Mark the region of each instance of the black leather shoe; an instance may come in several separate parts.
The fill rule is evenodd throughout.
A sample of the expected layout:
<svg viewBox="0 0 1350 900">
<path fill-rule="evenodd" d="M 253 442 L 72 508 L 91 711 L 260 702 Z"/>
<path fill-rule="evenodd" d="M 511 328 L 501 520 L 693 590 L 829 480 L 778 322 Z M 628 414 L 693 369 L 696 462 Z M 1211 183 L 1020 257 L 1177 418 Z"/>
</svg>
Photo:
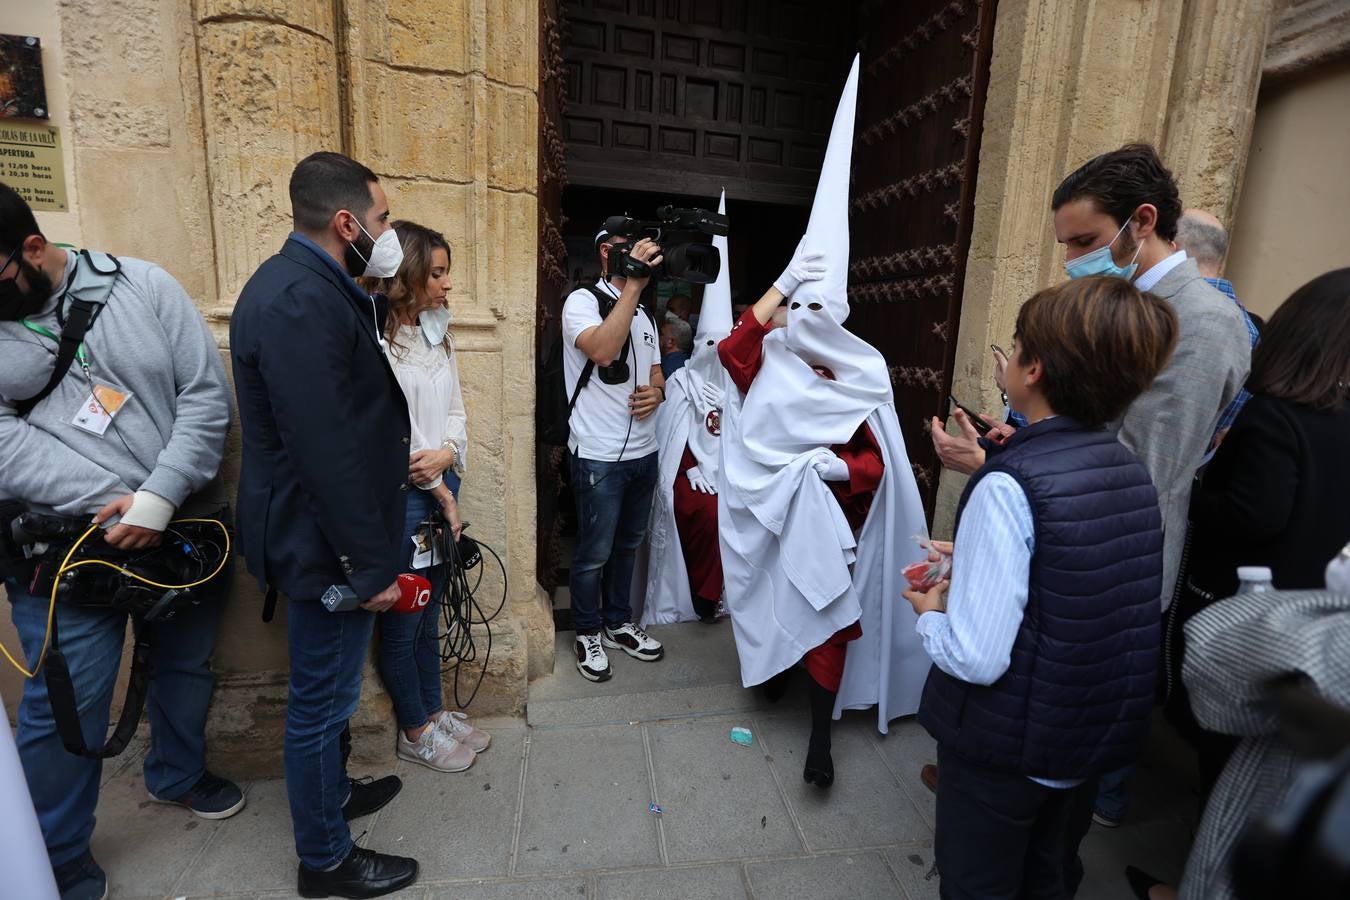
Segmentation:
<svg viewBox="0 0 1350 900">
<path fill-rule="evenodd" d="M 374 813 L 385 806 L 401 791 L 402 783 L 399 777 L 391 775 L 377 780 L 367 777 L 359 779 L 349 779 L 351 792 L 349 798 L 342 808 L 344 819 L 348 821 Z"/>
<path fill-rule="evenodd" d="M 418 874 L 418 863 L 414 859 L 384 854 L 354 846 L 349 854 L 335 869 L 327 871 L 313 871 L 301 864 L 298 873 L 297 891 L 302 898 L 319 898 L 334 896 L 349 898 L 372 898 L 395 892 L 414 883 Z"/>
<path fill-rule="evenodd" d="M 1125 869 L 1126 878 L 1135 896 L 1144 900 L 1150 900 L 1151 889 L 1155 886 L 1165 884 L 1162 880 L 1154 877 L 1131 865 L 1127 865 Z"/>
</svg>

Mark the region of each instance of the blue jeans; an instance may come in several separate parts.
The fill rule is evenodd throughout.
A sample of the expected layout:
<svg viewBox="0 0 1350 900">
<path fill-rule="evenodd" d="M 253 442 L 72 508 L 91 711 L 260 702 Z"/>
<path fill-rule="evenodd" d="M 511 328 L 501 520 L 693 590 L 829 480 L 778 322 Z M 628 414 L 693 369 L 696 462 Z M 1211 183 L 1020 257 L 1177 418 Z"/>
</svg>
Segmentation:
<svg viewBox="0 0 1350 900">
<path fill-rule="evenodd" d="M 656 453 L 638 459 L 604 462 L 570 456 L 571 486 L 577 510 L 577 535 L 570 576 L 572 622 L 578 635 L 598 633 L 602 624 L 601 611 L 603 594 L 603 623 L 612 629 L 632 620 L 632 614 L 629 599 L 637 549 L 645 536 L 650 514 L 653 492 L 658 474 Z"/>
<path fill-rule="evenodd" d="M 443 709 L 442 676 L 439 641 L 441 594 L 444 584 L 442 566 L 414 570 L 409 563 L 413 550 L 411 539 L 416 528 L 430 516 L 441 521 L 439 506 L 429 492 L 419 491 L 408 498 L 403 540 L 400 551 L 400 570 L 414 572 L 428 578 L 432 585 L 432 598 L 424 609 L 415 613 L 388 612 L 380 614 L 379 670 L 392 700 L 399 727 L 403 729 L 418 728 Z M 459 491 L 459 478 L 451 472 L 445 475 L 447 485 L 454 494 Z"/>
<path fill-rule="evenodd" d="M 1128 779 L 1132 772 L 1134 766 L 1099 775 L 1095 806 L 1096 811 L 1110 819 L 1117 821 L 1123 820 L 1128 809 L 1129 799 L 1127 787 Z"/>
<path fill-rule="evenodd" d="M 193 787 L 204 772 L 204 730 L 214 679 L 210 666 L 225 589 L 223 583 L 199 605 L 181 610 L 172 620 L 152 625 L 151 675 L 147 704 L 151 732 L 149 751 L 142 768 L 146 785 L 153 796 L 172 800 Z M 56 729 L 42 672 L 25 682 L 18 713 L 17 746 L 52 865 L 58 866 L 86 853 L 93 830 L 103 762 L 67 753 Z M 56 609 L 61 648 L 70 669 L 82 731 L 88 747 L 101 746 L 107 737 L 110 713 L 127 626 L 127 614 L 110 610 L 81 608 L 58 602 Z M 6 583 L 13 621 L 29 664 L 36 662 L 45 634 L 49 598 L 27 595 L 12 581 Z"/>
<path fill-rule="evenodd" d="M 352 838 L 341 808 L 349 796 L 350 788 L 340 747 L 341 735 L 360 698 L 362 668 L 373 632 L 375 614 L 361 609 L 330 614 L 317 598 L 289 598 L 287 607 L 290 674 L 284 750 L 284 772 L 297 853 L 302 864 L 313 870 L 326 870 L 339 864 L 351 850 Z"/>
</svg>

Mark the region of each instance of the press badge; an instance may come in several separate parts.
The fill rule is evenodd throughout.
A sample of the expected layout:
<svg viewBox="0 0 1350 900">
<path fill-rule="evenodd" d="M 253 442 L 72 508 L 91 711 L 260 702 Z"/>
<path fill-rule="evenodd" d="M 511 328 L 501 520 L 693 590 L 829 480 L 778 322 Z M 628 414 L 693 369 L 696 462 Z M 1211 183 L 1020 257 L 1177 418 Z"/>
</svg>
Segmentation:
<svg viewBox="0 0 1350 900">
<path fill-rule="evenodd" d="M 77 427 L 100 436 L 104 434 L 112 421 L 118 413 L 132 397 L 133 393 L 108 384 L 95 383 L 92 390 L 71 421 Z"/>
<path fill-rule="evenodd" d="M 414 532 L 411 538 L 413 553 L 410 564 L 413 569 L 423 569 L 440 564 L 442 560 L 438 544 L 431 533 L 430 528 L 425 524 L 421 524 Z"/>
</svg>

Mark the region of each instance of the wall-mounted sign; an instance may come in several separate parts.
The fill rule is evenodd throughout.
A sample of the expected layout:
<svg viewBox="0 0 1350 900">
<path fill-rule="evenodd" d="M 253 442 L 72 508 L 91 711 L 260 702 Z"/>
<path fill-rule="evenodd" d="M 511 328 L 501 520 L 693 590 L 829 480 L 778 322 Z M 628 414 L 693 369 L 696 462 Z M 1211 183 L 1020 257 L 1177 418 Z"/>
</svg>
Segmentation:
<svg viewBox="0 0 1350 900">
<path fill-rule="evenodd" d="M 24 118 L 45 120 L 49 118 L 42 67 L 40 39 L 36 37 L 0 34 L 0 118 Z"/>
<path fill-rule="evenodd" d="M 68 208 L 62 155 L 58 127 L 48 125 L 0 119 L 0 180 L 21 195 L 34 210 L 51 211 L 64 211 Z"/>
</svg>

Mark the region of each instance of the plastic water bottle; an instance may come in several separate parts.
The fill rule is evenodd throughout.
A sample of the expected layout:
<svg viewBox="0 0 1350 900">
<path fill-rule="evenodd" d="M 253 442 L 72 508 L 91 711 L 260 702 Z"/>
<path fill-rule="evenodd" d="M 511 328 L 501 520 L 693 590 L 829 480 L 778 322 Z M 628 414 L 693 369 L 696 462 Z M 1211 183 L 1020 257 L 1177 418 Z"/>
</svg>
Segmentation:
<svg viewBox="0 0 1350 900">
<path fill-rule="evenodd" d="M 1238 594 L 1242 594 L 1273 591 L 1273 576 L 1270 568 L 1262 566 L 1241 566 L 1236 569 L 1239 580 Z"/>
</svg>

